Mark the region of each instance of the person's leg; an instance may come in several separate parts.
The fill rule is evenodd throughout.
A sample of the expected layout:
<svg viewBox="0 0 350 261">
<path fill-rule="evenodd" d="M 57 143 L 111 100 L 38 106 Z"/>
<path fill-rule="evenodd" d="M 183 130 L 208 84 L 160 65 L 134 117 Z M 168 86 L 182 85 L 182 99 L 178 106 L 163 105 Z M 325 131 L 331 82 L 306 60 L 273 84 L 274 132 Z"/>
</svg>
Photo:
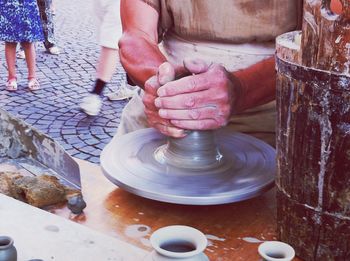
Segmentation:
<svg viewBox="0 0 350 261">
<path fill-rule="evenodd" d="M 83 111 L 89 115 L 94 116 L 98 115 L 102 106 L 102 101 L 101 97 L 103 90 L 108 82 L 110 81 L 116 69 L 116 65 L 118 57 L 118 53 L 117 49 L 114 49 L 105 47 L 101 47 L 101 50 L 98 65 L 97 63 L 96 79 L 95 84 L 92 90 L 89 95 L 84 98 L 80 106 Z"/>
<path fill-rule="evenodd" d="M 118 23 L 119 16 L 115 10 L 117 10 L 116 6 L 118 6 L 118 1 L 109 1 L 107 5 L 103 4 L 103 2 L 98 0 L 94 0 L 93 4 L 98 31 L 98 37 L 101 48 L 98 64 L 97 63 L 96 80 L 95 84 L 89 95 L 85 97 L 79 107 L 86 113 L 93 116 L 98 115 L 102 106 L 102 98 L 100 97 L 106 84 L 110 81 L 115 71 L 118 58 L 117 44 L 118 40 L 115 27 Z"/>
<path fill-rule="evenodd" d="M 96 78 L 96 82 L 92 92 L 96 94 L 101 95 L 103 90 L 105 86 L 111 79 L 116 69 L 117 62 L 118 58 L 118 50 L 116 49 L 109 48 L 105 47 L 101 47 L 101 50 L 98 64 L 97 65 Z"/>
<path fill-rule="evenodd" d="M 56 1 L 52 0 L 50 8 L 53 16 L 54 15 L 56 14 L 56 7 L 55 2 Z"/>
<path fill-rule="evenodd" d="M 21 43 L 21 44 L 24 50 L 25 54 L 28 71 L 28 79 L 35 78 L 36 78 L 36 53 L 34 43 L 26 42 Z"/>
<path fill-rule="evenodd" d="M 101 50 L 99 61 L 97 68 L 96 82 L 94 88 L 91 92 L 100 95 L 101 95 L 104 88 L 107 83 L 111 81 L 112 77 L 116 70 L 118 57 L 118 50 L 112 48 L 102 47 Z M 127 87 L 127 83 L 122 83 L 118 91 L 106 95 L 111 100 L 122 100 L 130 98 L 134 95 L 136 88 L 131 89 Z"/>
<path fill-rule="evenodd" d="M 5 44 L 5 53 L 6 61 L 8 69 L 8 79 L 16 79 L 16 49 L 17 43 L 13 43 L 7 42 Z"/>
<path fill-rule="evenodd" d="M 40 85 L 37 79 L 36 78 L 36 56 L 35 45 L 34 43 L 26 42 L 21 43 L 21 44 L 24 50 L 25 54 L 28 71 L 28 87 L 31 91 L 38 90 L 40 87 Z"/>
<path fill-rule="evenodd" d="M 39 9 L 40 17 L 42 23 L 45 41 L 44 39 L 44 45 L 48 53 L 57 55 L 58 53 L 59 55 L 59 50 L 56 46 L 55 43 L 54 28 L 54 24 L 51 6 L 52 4 L 52 0 L 37 0 L 38 5 Z"/>
<path fill-rule="evenodd" d="M 5 44 L 5 53 L 6 61 L 8 69 L 8 79 L 6 85 L 6 90 L 11 91 L 15 91 L 17 90 L 16 73 L 16 49 L 17 43 L 13 43 L 7 42 Z"/>
</svg>

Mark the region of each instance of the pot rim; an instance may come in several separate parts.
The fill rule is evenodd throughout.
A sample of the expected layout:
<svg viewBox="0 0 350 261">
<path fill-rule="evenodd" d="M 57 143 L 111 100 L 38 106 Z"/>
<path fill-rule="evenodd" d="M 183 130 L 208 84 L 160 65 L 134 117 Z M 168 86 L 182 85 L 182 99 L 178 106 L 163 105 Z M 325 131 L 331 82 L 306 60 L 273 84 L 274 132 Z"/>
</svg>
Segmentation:
<svg viewBox="0 0 350 261">
<path fill-rule="evenodd" d="M 0 243 L 3 242 L 6 244 L 0 244 L 0 250 L 2 249 L 6 249 L 12 246 L 13 244 L 13 239 L 11 237 L 5 236 L 0 236 Z"/>
</svg>

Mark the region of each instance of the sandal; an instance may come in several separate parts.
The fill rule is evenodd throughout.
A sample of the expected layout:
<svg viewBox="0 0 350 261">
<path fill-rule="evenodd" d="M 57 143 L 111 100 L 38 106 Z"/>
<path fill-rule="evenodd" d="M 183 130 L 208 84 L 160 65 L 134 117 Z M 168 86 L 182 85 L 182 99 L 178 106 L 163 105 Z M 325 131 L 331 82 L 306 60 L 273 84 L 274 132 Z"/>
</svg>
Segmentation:
<svg viewBox="0 0 350 261">
<path fill-rule="evenodd" d="M 30 91 L 35 91 L 40 89 L 40 85 L 37 79 L 35 78 L 31 78 L 30 80 L 29 78 L 28 87 Z"/>
<path fill-rule="evenodd" d="M 9 91 L 17 91 L 17 83 L 16 78 L 11 78 L 13 79 L 9 79 L 6 83 L 6 90 Z"/>
</svg>

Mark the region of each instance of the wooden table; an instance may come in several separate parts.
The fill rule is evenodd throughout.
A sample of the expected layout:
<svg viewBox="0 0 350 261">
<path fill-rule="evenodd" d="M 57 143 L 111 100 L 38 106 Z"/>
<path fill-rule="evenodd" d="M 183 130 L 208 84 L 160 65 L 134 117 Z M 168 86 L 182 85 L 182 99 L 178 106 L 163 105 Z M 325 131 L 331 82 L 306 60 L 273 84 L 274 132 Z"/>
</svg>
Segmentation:
<svg viewBox="0 0 350 261">
<path fill-rule="evenodd" d="M 66 207 L 49 209 L 49 211 L 104 233 L 118 238 L 124 241 L 150 251 L 149 237 L 152 232 L 159 228 L 170 225 L 178 224 L 192 226 L 202 231 L 210 239 L 210 243 L 205 252 L 211 260 L 246 260 L 251 261 L 260 260 L 257 250 L 259 243 L 251 243 L 260 240 L 276 240 L 275 203 L 275 192 L 272 190 L 257 198 L 238 203 L 216 206 L 186 206 L 163 203 L 146 199 L 133 195 L 118 188 L 104 177 L 99 166 L 85 161 L 77 160 L 80 166 L 82 178 L 83 195 L 87 203 L 87 207 L 83 215 L 77 216 L 72 215 Z"/>
</svg>

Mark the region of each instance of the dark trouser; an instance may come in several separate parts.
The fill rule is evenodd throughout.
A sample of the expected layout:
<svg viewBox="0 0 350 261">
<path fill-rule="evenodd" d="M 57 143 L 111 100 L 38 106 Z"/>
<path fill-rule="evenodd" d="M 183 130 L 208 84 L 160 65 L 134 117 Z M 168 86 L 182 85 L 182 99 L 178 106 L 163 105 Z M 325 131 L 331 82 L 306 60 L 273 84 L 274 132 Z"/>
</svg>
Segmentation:
<svg viewBox="0 0 350 261">
<path fill-rule="evenodd" d="M 37 2 L 39 10 L 41 20 L 45 39 L 44 44 L 45 48 L 48 49 L 54 46 L 55 44 L 54 29 L 54 25 L 52 12 L 51 8 L 52 0 L 37 0 Z"/>
</svg>

